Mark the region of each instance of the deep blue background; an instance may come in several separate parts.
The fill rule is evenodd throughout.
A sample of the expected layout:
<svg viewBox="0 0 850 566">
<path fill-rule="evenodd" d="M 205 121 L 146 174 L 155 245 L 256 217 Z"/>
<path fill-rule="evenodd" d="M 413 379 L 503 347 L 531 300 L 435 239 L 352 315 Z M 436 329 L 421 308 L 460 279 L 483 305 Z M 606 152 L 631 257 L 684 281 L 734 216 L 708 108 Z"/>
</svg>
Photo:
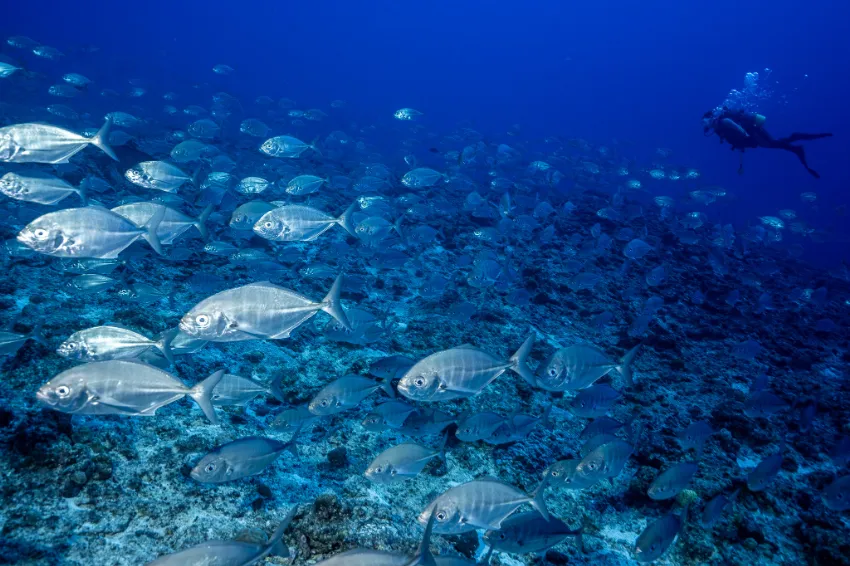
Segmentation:
<svg viewBox="0 0 850 566">
<path fill-rule="evenodd" d="M 609 145 L 615 139 L 674 149 L 673 162 L 702 169 L 705 181 L 726 187 L 737 197 L 722 213 L 740 225 L 781 208 L 795 208 L 815 226 L 850 232 L 833 209 L 844 202 L 850 181 L 847 164 L 850 39 L 850 3 L 833 1 L 767 0 L 692 2 L 668 0 L 574 2 L 563 0 L 512 2 L 478 0 L 241 2 L 156 0 L 147 2 L 10 2 L 1 24 L 5 36 L 21 34 L 69 52 L 78 44 L 91 43 L 102 48 L 96 57 L 61 62 L 61 72 L 77 70 L 97 80 L 100 87 L 126 88 L 126 77 L 145 77 L 152 91 L 187 90 L 190 82 L 204 82 L 250 100 L 261 94 L 294 98 L 301 108 L 326 108 L 332 99 L 345 99 L 358 123 L 392 127 L 392 111 L 406 105 L 426 112 L 428 128 L 445 133 L 463 119 L 496 139 L 513 124 L 520 123 L 525 137 L 581 137 Z M 761 150 L 747 155 L 745 176 L 736 175 L 737 157 L 713 139 L 703 139 L 699 118 L 704 111 L 720 103 L 730 89 L 742 87 L 745 72 L 772 68 L 777 91 L 788 99 L 765 106 L 769 129 L 776 137 L 795 131 L 834 131 L 836 138 L 808 144 L 809 163 L 823 174 L 820 182 L 811 178 L 790 153 Z M 846 244 L 806 247 L 834 263 L 841 258 Z M 820 210 L 804 212 L 798 193 L 817 191 Z M 222 78 L 209 71 L 218 62 L 236 67 L 236 74 Z M 31 61 L 45 73 L 57 71 L 53 61 Z"/>
</svg>

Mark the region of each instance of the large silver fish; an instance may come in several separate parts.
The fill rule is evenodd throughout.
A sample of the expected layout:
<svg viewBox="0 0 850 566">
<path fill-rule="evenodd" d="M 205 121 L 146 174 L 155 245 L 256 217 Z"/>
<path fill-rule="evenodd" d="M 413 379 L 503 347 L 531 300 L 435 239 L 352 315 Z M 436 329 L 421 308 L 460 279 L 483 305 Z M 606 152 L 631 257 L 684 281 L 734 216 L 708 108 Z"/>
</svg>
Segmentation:
<svg viewBox="0 0 850 566">
<path fill-rule="evenodd" d="M 9 172 L 0 179 L 0 192 L 11 198 L 22 201 L 48 205 L 56 204 L 72 194 L 77 194 L 85 205 L 86 198 L 83 186 L 76 188 L 60 178 L 44 173 L 29 173 L 25 175 Z"/>
<path fill-rule="evenodd" d="M 285 451 L 289 451 L 294 455 L 298 455 L 295 442 L 299 431 L 297 430 L 288 442 L 281 442 L 274 439 L 262 437 L 251 437 L 241 438 L 218 447 L 202 457 L 190 473 L 191 478 L 202 483 L 222 483 L 240 479 L 260 473 L 270 465 Z"/>
<path fill-rule="evenodd" d="M 425 524 L 433 511 L 434 521 L 434 532 L 442 534 L 459 534 L 479 529 L 499 529 L 504 520 L 523 504 L 528 503 L 548 520 L 549 516 L 543 497 L 545 482 L 541 482 L 533 494 L 529 495 L 518 489 L 497 479 L 485 478 L 470 481 L 447 490 L 428 505 L 418 518 L 419 523 Z"/>
<path fill-rule="evenodd" d="M 70 158 L 90 145 L 96 146 L 117 162 L 118 158 L 107 143 L 112 123 L 108 118 L 99 131 L 93 136 L 89 138 L 56 126 L 38 123 L 22 123 L 0 128 L 0 161 L 19 163 L 45 163 L 52 164 L 67 163 Z"/>
<path fill-rule="evenodd" d="M 227 342 L 266 339 L 285 339 L 299 326 L 321 311 L 328 313 L 343 325 L 348 326 L 348 322 L 340 303 L 340 294 L 342 283 L 341 273 L 322 302 L 315 302 L 293 291 L 265 282 L 251 284 L 220 292 L 202 301 L 183 316 L 179 326 L 183 332 L 195 338 L 216 342 Z"/>
<path fill-rule="evenodd" d="M 191 177 L 177 167 L 167 162 L 161 161 L 145 161 L 137 164 L 125 172 L 125 178 L 133 184 L 143 188 L 160 190 L 167 192 L 175 192 L 184 184 L 193 181 Z"/>
<path fill-rule="evenodd" d="M 619 372 L 625 379 L 628 385 L 632 385 L 632 372 L 631 365 L 637 353 L 639 345 L 628 351 L 619 363 L 610 359 L 604 352 L 593 346 L 585 344 L 578 344 L 555 351 L 541 366 L 537 379 L 537 384 L 540 388 L 550 391 L 561 391 L 585 389 L 613 370 Z"/>
<path fill-rule="evenodd" d="M 60 373 L 37 391 L 37 399 L 52 409 L 65 413 L 94 415 L 117 414 L 136 416 L 154 416 L 159 408 L 187 396 L 197 403 L 212 424 L 218 423 L 211 401 L 212 392 L 224 374 L 224 370 L 219 370 L 190 389 L 172 375 L 158 368 L 140 362 L 128 360 L 111 360 L 80 365 Z"/>
<path fill-rule="evenodd" d="M 407 442 L 391 447 L 375 457 L 368 467 L 364 475 L 375 483 L 382 484 L 399 483 L 417 476 L 433 458 L 439 458 L 445 461 L 445 446 L 447 435 L 445 435 L 440 448 L 434 449 L 414 443 Z"/>
<path fill-rule="evenodd" d="M 353 374 L 344 376 L 333 381 L 320 390 L 308 404 L 309 411 L 314 415 L 323 416 L 335 414 L 355 407 L 365 398 L 378 389 L 383 389 L 391 398 L 396 396 L 389 381 L 380 382 L 354 374 Z"/>
<path fill-rule="evenodd" d="M 507 361 L 501 360 L 484 351 L 469 345 L 465 345 L 435 353 L 419 361 L 405 373 L 398 385 L 398 389 L 404 396 L 416 401 L 441 401 L 474 396 L 509 369 L 517 373 L 530 383 L 534 381 L 533 374 L 525 362 L 533 344 L 532 334 Z"/>
<path fill-rule="evenodd" d="M 84 208 L 71 208 L 45 214 L 29 223 L 17 236 L 17 240 L 28 247 L 40 253 L 57 257 L 113 259 L 138 239 L 144 238 L 157 253 L 163 254 L 157 232 L 159 225 L 164 216 L 164 210 L 155 214 L 146 226 L 138 226 L 119 214 L 100 207 L 89 206 Z"/>
<path fill-rule="evenodd" d="M 570 529 L 566 523 L 554 517 L 547 521 L 536 510 L 512 515 L 503 522 L 500 529 L 487 531 L 483 536 L 484 540 L 492 549 L 508 553 L 518 554 L 542 553 L 547 549 L 560 543 L 570 536 L 577 536 L 580 548 L 582 544 L 582 528 L 576 529 Z"/>
<path fill-rule="evenodd" d="M 119 326 L 106 325 L 89 328 L 74 333 L 58 347 L 57 352 L 62 357 L 90 362 L 117 359 L 135 358 L 155 347 L 170 363 L 174 363 L 170 345 L 171 340 L 175 337 L 176 331 L 163 334 L 158 340 L 152 340 L 136 332 Z"/>
<path fill-rule="evenodd" d="M 668 514 L 648 525 L 638 537 L 635 544 L 635 559 L 640 562 L 651 562 L 661 557 L 673 542 L 687 521 L 688 506 L 683 509 L 681 516 Z"/>
<path fill-rule="evenodd" d="M 340 217 L 336 218 L 316 209 L 300 205 L 287 205 L 276 208 L 264 214 L 254 225 L 253 230 L 257 235 L 272 241 L 312 241 L 336 224 L 340 225 L 351 235 L 357 237 L 355 230 L 351 223 L 350 217 L 357 203 L 353 203 Z"/>
<path fill-rule="evenodd" d="M 164 205 L 154 202 L 137 202 L 114 207 L 112 211 L 126 218 L 136 225 L 141 226 L 147 225 L 150 221 L 159 211 L 163 209 L 163 217 L 158 226 L 157 235 L 162 244 L 171 244 L 180 236 L 192 227 L 196 228 L 205 241 L 209 236 L 206 226 L 206 222 L 214 207 L 211 203 L 203 210 L 197 219 L 192 218 Z"/>
<path fill-rule="evenodd" d="M 296 505 L 285 517 L 265 545 L 234 540 L 226 541 L 208 541 L 187 549 L 161 557 L 147 564 L 146 566 L 198 566 L 202 565 L 235 566 L 252 566 L 267 556 L 275 555 L 287 558 L 291 555 L 282 540 L 283 534 L 297 511 Z"/>
</svg>

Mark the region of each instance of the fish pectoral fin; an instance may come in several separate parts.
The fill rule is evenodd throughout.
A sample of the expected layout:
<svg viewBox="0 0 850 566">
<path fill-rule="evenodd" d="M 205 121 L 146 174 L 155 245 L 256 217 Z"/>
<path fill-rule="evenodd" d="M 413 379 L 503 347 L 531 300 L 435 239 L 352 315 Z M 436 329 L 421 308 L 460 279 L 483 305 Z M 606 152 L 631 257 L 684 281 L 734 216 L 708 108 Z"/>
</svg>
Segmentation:
<svg viewBox="0 0 850 566">
<path fill-rule="evenodd" d="M 107 407 L 123 414 L 139 415 L 152 414 L 156 411 L 155 407 L 151 412 L 140 411 L 136 408 L 119 402 L 110 398 L 103 398 L 96 396 L 92 398 L 92 404 L 98 404 L 96 405 Z"/>
</svg>

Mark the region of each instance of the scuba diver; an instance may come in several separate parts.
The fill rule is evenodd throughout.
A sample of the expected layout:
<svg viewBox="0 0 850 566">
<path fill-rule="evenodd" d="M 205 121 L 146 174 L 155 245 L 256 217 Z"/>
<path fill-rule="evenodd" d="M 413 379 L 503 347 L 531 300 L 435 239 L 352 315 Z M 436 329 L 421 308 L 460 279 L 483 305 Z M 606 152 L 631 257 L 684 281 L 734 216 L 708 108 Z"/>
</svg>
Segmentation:
<svg viewBox="0 0 850 566">
<path fill-rule="evenodd" d="M 782 149 L 794 153 L 808 172 L 816 178 L 820 178 L 819 174 L 808 166 L 803 146 L 792 145 L 793 142 L 813 140 L 832 136 L 832 133 L 811 134 L 801 133 L 793 133 L 787 137 L 775 139 L 764 128 L 765 117 L 760 114 L 747 112 L 743 110 L 732 110 L 725 107 L 717 110 L 710 110 L 703 115 L 704 136 L 715 134 L 720 138 L 720 143 L 727 142 L 731 145 L 731 150 L 741 150 L 741 161 L 739 166 L 738 173 L 743 175 L 743 153 L 746 148 L 765 148 Z"/>
</svg>

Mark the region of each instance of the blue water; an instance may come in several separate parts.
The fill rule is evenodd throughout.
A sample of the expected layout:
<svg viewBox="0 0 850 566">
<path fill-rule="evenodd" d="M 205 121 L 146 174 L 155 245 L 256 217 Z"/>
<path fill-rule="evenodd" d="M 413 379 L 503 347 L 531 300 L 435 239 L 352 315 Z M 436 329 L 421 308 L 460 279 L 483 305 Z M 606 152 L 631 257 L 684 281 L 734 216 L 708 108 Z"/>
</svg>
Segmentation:
<svg viewBox="0 0 850 566">
<path fill-rule="evenodd" d="M 15 2 L 2 8 L 0 59 L 21 69 L 0 81 L 0 127 L 47 121 L 74 131 L 100 128 L 107 113 L 123 111 L 147 121 L 127 143 L 115 144 L 118 162 L 89 146 L 65 165 L 0 163 L 0 171 L 48 171 L 75 185 L 92 174 L 108 183 L 87 196 L 106 206 L 172 196 L 130 185 L 123 173 L 142 160 L 167 159 L 174 137 L 200 117 L 181 113 L 190 103 L 210 110 L 213 93 L 225 92 L 240 102 L 211 144 L 234 161 L 235 178 L 258 175 L 280 184 L 259 195 L 240 195 L 232 186 L 220 200 L 187 182 L 167 204 L 195 219 L 210 199 L 217 204 L 208 224 L 212 241 L 265 255 L 257 260 L 208 253 L 193 227 L 159 258 L 144 242 L 131 244 L 105 290 L 73 291 L 77 278 L 67 263 L 17 244 L 14 236 L 46 212 L 80 206 L 75 194 L 53 207 L 1 198 L 3 339 L 0 402 L 2 477 L 10 478 L 0 506 L 0 564 L 141 564 L 210 540 L 251 540 L 248 556 L 232 564 L 286 564 L 285 558 L 258 556 L 288 511 L 299 509 L 283 541 L 299 552 L 292 565 L 311 565 L 345 551 L 366 547 L 411 556 L 423 533 L 416 520 L 428 502 L 455 485 L 491 474 L 529 494 L 552 463 L 581 457 L 579 435 L 588 421 L 571 389 L 547 390 L 543 380 L 557 350 L 575 344 L 594 344 L 603 358 L 581 359 L 608 372 L 599 382 L 622 393 L 603 414 L 636 424 L 615 433 L 636 447 L 616 481 L 546 496 L 552 513 L 586 534 L 583 552 L 569 538 L 548 551 L 551 564 L 634 564 L 637 536 L 657 518 L 681 517 L 688 502 L 692 522 L 662 558 L 672 564 L 847 564 L 847 509 L 838 509 L 826 486 L 846 475 L 848 341 L 847 206 L 850 79 L 850 4 L 783 0 L 536 2 L 448 1 L 152 2 Z M 256 380 L 263 392 L 242 407 L 216 407 L 221 427 L 210 426 L 192 402 L 178 399 L 154 417 L 74 415 L 36 400 L 36 391 L 62 372 L 87 366 L 56 351 L 75 331 L 115 323 L 151 338 L 175 330 L 211 294 L 266 280 L 319 302 L 341 271 L 343 309 L 359 327 L 352 335 L 322 311 L 285 341 L 257 332 L 243 343 L 214 338 L 171 366 L 152 350 L 144 360 L 194 385 L 220 369 Z M 230 441 L 260 434 L 287 441 L 294 429 L 274 429 L 276 415 L 318 399 L 324 386 L 349 373 L 386 378 L 374 368 L 389 355 L 406 355 L 411 363 L 462 344 L 473 344 L 503 366 L 530 333 L 536 338 L 528 363 L 538 382 L 513 367 L 472 396 L 433 403 L 402 394 L 419 411 L 437 407 L 456 420 L 478 410 L 539 417 L 554 403 L 553 419 L 506 447 L 460 440 L 451 425 L 445 466 L 435 458 L 416 478 L 392 487 L 367 482 L 363 472 L 376 454 L 403 441 L 441 447 L 440 430 L 423 438 L 400 425 L 372 435 L 359 424 L 387 396 L 378 390 L 299 432 L 300 456 L 285 455 L 256 476 L 217 486 L 191 479 L 201 456 Z M 387 167 L 386 184 L 369 191 L 385 201 L 379 215 L 386 231 L 375 243 L 335 225 L 311 243 L 273 243 L 228 226 L 234 207 L 252 200 L 306 203 L 336 218 L 360 193 L 345 182 L 302 199 L 282 191 L 295 172 L 360 180 L 379 162 Z M 702 133 L 701 116 L 746 87 L 754 72 L 759 76 L 744 100 L 776 138 L 795 132 L 831 132 L 834 137 L 804 143 L 814 178 L 786 151 L 746 150 L 739 175 L 739 154 Z M 705 420 L 713 431 L 695 479 L 675 499 L 658 501 L 645 493 L 660 472 L 695 456 L 678 442 L 680 430 Z M 267 157 L 257 149 L 264 140 L 238 132 L 245 118 L 261 118 L 275 135 L 290 134 L 322 151 L 294 159 Z M 487 551 L 480 536 L 432 537 L 434 553 L 480 561 Z M 748 236 L 790 208 L 813 234 L 793 233 L 789 216 L 774 245 Z M 695 518 L 713 496 L 741 492 L 716 529 L 698 526 Z M 405 157 L 446 176 L 428 191 L 403 186 Z M 73 71 L 93 81 L 70 100 L 50 96 L 47 89 Z M 9 36 L 26 36 L 65 54 L 49 61 L 5 43 Z M 781 450 L 781 470 L 759 491 L 749 472 Z M 284 97 L 328 115 L 320 120 L 290 119 L 276 102 Z M 210 158 L 179 165 L 200 184 L 214 168 Z M 534 555 L 499 551 L 491 565 L 531 564 Z M 705 215 L 687 243 L 678 224 L 691 211 Z M 473 190 L 484 196 L 486 215 L 475 218 L 464 203 Z M 693 201 L 690 192 L 721 187 L 723 194 L 710 206 Z M 629 381 L 620 359 L 636 346 L 636 384 Z M 652 179 L 652 170 L 694 172 L 695 180 Z M 82 116 L 59 120 L 43 108 L 61 102 Z M 648 241 L 646 257 L 631 257 L 626 244 L 636 238 Z M 423 113 L 415 122 L 399 122 L 392 113 L 407 106 Z M 562 180 L 528 170 L 535 161 L 550 162 Z M 674 213 L 658 216 L 657 196 L 673 197 Z M 461 162 L 456 153 L 477 144 L 475 161 Z M 351 142 L 335 147 L 328 135 L 341 130 Z M 508 144 L 517 157 L 506 159 L 498 144 Z M 625 190 L 626 179 L 640 180 L 640 190 Z M 235 69 L 228 75 L 211 71 L 221 63 Z M 146 89 L 142 97 L 127 96 L 133 85 Z M 257 96 L 271 96 L 271 107 L 256 105 Z M 401 239 L 388 226 L 401 217 Z M 542 200 L 553 214 L 533 214 Z M 510 187 L 489 188 L 492 180 L 508 180 Z M 382 253 L 405 253 L 399 265 Z"/>
</svg>

